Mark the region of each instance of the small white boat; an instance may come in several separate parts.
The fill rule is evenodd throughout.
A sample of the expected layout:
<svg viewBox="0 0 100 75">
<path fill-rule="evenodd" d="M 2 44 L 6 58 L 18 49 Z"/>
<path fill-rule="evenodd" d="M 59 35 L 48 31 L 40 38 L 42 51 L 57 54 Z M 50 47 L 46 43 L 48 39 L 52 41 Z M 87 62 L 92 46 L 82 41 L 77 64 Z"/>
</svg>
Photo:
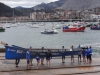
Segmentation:
<svg viewBox="0 0 100 75">
<path fill-rule="evenodd" d="M 21 26 L 25 24 L 22 24 L 19 22 L 15 24 L 19 25 L 17 26 Z"/>
<path fill-rule="evenodd" d="M 10 27 L 17 27 L 17 26 L 16 22 L 15 24 L 11 24 Z"/>
<path fill-rule="evenodd" d="M 39 23 L 39 26 L 45 26 L 45 23 Z"/>
<path fill-rule="evenodd" d="M 0 32 L 4 32 L 5 30 L 5 29 L 2 25 L 1 23 L 0 26 Z"/>
<path fill-rule="evenodd" d="M 6 28 L 10 28 L 10 25 L 9 25 L 7 26 L 6 27 Z"/>
<path fill-rule="evenodd" d="M 32 24 L 31 26 L 30 24 L 30 28 L 38 28 L 40 27 L 36 24 Z"/>
<path fill-rule="evenodd" d="M 58 25 L 54 25 L 54 28 L 57 29 L 61 29 L 61 26 L 57 24 Z"/>
<path fill-rule="evenodd" d="M 47 30 L 46 29 L 43 31 L 41 31 L 41 34 L 53 34 L 53 31 Z"/>
<path fill-rule="evenodd" d="M 57 30 L 53 28 L 52 30 L 45 29 L 44 31 L 41 31 L 41 34 L 58 34 L 58 31 Z"/>
<path fill-rule="evenodd" d="M 65 24 L 63 20 L 61 23 L 61 24 Z"/>
</svg>

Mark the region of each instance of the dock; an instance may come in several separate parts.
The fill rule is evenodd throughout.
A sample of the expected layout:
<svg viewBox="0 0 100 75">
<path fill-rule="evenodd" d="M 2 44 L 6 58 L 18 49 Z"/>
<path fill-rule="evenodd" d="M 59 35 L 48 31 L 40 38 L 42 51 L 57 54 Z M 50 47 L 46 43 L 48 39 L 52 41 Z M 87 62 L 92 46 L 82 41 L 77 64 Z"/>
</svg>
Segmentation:
<svg viewBox="0 0 100 75">
<path fill-rule="evenodd" d="M 81 75 L 79 74 L 85 75 L 83 74 L 87 75 L 93 73 L 96 75 L 96 74 L 100 75 L 100 74 L 98 74 L 100 71 L 100 60 L 99 56 L 98 58 L 94 58 L 91 60 L 93 60 L 92 64 L 85 64 L 82 62 L 78 62 L 78 58 L 76 56 L 75 58 L 75 62 L 71 62 L 70 57 L 66 57 L 65 62 L 66 63 L 62 63 L 62 61 L 61 57 L 57 58 L 52 58 L 51 61 L 51 66 L 49 67 L 46 66 L 46 61 L 45 59 L 44 62 L 45 65 L 40 65 L 40 68 L 38 69 L 36 69 L 36 59 L 33 59 L 33 66 L 30 66 L 30 70 L 26 70 L 26 63 L 27 65 L 26 59 L 21 59 L 19 65 L 20 66 L 16 68 L 15 65 L 15 60 L 9 60 L 5 59 L 4 54 L 5 53 L 0 53 L 0 75 Z"/>
</svg>

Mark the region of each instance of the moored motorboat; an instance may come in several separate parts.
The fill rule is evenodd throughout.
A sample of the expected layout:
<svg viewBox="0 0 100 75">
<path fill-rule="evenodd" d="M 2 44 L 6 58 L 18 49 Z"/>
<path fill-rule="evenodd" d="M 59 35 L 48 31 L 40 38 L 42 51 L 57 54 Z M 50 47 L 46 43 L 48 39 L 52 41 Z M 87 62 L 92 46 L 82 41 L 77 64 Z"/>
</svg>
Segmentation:
<svg viewBox="0 0 100 75">
<path fill-rule="evenodd" d="M 39 23 L 39 26 L 45 26 L 45 23 Z"/>
<path fill-rule="evenodd" d="M 55 28 L 54 26 L 51 31 L 53 31 L 54 34 L 58 34 L 58 32 Z"/>
<path fill-rule="evenodd" d="M 54 25 L 54 28 L 57 29 L 61 29 L 61 26 L 57 24 L 58 25 Z"/>
<path fill-rule="evenodd" d="M 41 31 L 41 34 L 53 34 L 53 31 L 45 30 L 46 31 Z"/>
<path fill-rule="evenodd" d="M 38 28 L 40 27 L 36 24 L 32 24 L 28 27 L 33 28 Z"/>
<path fill-rule="evenodd" d="M 15 23 L 13 23 L 9 26 L 12 27 L 17 27 L 17 24 Z"/>
<path fill-rule="evenodd" d="M 7 27 L 6 25 L 6 28 L 10 28 L 9 24 Z"/>
<path fill-rule="evenodd" d="M 100 23 L 96 23 L 98 24 L 92 24 L 90 27 L 91 30 L 100 30 Z"/>
<path fill-rule="evenodd" d="M 43 31 L 41 31 L 41 34 L 58 34 L 58 31 L 55 29 L 50 30 L 46 29 Z"/>
<path fill-rule="evenodd" d="M 5 30 L 5 29 L 1 24 L 0 26 L 0 32 L 4 32 Z"/>
</svg>

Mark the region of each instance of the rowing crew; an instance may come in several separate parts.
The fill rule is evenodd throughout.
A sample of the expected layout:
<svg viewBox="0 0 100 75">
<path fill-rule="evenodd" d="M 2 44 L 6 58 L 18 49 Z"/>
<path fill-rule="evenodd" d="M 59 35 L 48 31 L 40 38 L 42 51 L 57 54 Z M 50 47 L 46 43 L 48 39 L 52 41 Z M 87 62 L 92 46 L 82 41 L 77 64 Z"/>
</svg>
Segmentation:
<svg viewBox="0 0 100 75">
<path fill-rule="evenodd" d="M 46 64 L 49 68 L 50 66 L 50 59 L 52 59 L 51 49 L 50 51 L 49 48 L 47 53 L 46 51 Z M 29 69 L 30 67 L 30 61 L 32 65 L 32 60 L 30 56 L 30 48 L 26 53 L 27 64 L 26 69 Z M 36 56 L 37 64 L 37 69 L 40 67 L 40 57 L 41 59 L 40 55 L 40 51 L 38 50 L 35 55 Z M 43 64 L 43 56 L 42 59 L 42 63 L 41 64 Z"/>
</svg>

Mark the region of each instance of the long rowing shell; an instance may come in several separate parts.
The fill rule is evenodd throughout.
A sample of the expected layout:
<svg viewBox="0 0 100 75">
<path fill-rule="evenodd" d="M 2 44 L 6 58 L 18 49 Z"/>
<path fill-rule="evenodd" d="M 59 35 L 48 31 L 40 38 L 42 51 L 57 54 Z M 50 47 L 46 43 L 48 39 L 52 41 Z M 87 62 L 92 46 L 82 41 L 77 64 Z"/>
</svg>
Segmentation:
<svg viewBox="0 0 100 75">
<path fill-rule="evenodd" d="M 19 47 L 14 45 L 12 46 L 7 46 L 9 45 L 5 46 L 5 50 L 6 54 L 5 52 L 5 58 L 8 59 L 25 59 L 26 57 L 26 53 L 27 49 L 25 48 Z M 58 49 L 53 50 L 55 49 L 51 49 L 52 57 L 66 56 L 75 55 L 81 54 L 82 52 L 82 50 L 75 49 L 77 50 L 74 51 L 68 51 L 65 49 L 66 50 Z M 46 55 L 47 49 L 42 49 L 44 50 L 40 50 L 40 57 L 46 57 Z M 36 56 L 35 55 L 37 51 L 38 50 L 31 50 L 30 54 L 31 52 L 31 58 L 35 58 Z"/>
</svg>

